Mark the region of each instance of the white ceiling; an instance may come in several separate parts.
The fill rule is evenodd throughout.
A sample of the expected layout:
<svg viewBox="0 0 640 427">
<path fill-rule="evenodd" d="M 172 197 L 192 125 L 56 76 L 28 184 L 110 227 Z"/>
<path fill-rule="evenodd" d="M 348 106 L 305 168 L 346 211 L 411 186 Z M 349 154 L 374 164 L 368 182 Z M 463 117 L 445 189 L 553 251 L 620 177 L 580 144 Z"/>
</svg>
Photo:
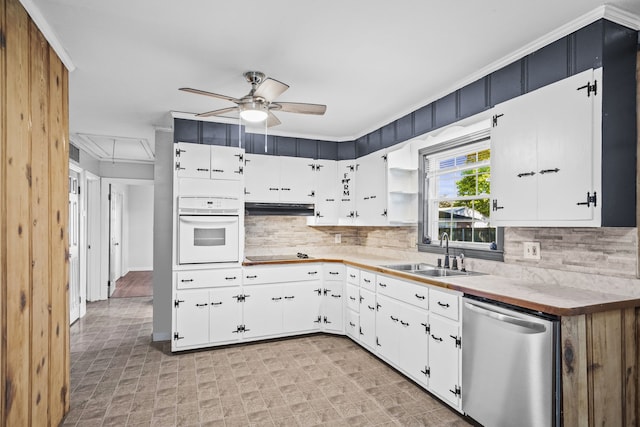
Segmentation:
<svg viewBox="0 0 640 427">
<path fill-rule="evenodd" d="M 77 69 L 70 73 L 70 132 L 105 142 L 117 135 L 133 141 L 151 141 L 150 149 L 153 153 L 154 126 L 170 124 L 169 111 L 197 113 L 234 105 L 226 101 L 177 91 L 184 85 L 239 98 L 250 89 L 242 75 L 246 70 L 258 70 L 291 86 L 278 101 L 321 103 L 328 107 L 324 117 L 279 113 L 282 124 L 269 133 L 340 141 L 354 139 L 436 99 L 496 68 L 503 61 L 525 53 L 522 49 L 544 38 L 546 42 L 564 35 L 560 29 L 575 20 L 581 25 L 604 15 L 603 0 L 544 0 L 532 1 L 496 0 L 396 0 L 324 0 L 215 1 L 209 0 L 22 0 L 27 9 L 38 9 Z M 640 0 L 610 0 L 613 10 L 640 23 Z"/>
</svg>

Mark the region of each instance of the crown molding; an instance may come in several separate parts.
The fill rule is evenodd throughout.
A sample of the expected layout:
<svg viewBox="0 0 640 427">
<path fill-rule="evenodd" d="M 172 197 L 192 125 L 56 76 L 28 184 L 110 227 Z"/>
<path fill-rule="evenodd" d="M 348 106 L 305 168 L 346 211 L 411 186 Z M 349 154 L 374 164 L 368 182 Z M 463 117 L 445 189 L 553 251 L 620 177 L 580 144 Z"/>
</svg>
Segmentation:
<svg viewBox="0 0 640 427">
<path fill-rule="evenodd" d="M 54 50 L 69 72 L 75 71 L 76 67 L 71 58 L 53 29 L 48 23 L 44 16 L 32 0 L 19 0 L 33 21 L 42 33 L 47 41 Z"/>
</svg>

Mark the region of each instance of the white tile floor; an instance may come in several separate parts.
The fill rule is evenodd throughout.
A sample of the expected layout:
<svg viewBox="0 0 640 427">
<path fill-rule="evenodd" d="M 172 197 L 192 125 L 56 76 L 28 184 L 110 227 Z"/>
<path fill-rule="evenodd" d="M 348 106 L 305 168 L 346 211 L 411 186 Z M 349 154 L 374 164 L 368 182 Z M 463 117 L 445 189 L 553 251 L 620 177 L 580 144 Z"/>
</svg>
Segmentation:
<svg viewBox="0 0 640 427">
<path fill-rule="evenodd" d="M 64 426 L 286 426 L 468 426 L 467 421 L 401 375 L 345 337 L 317 335 L 177 354 L 170 354 L 168 343 L 159 344 L 150 342 L 152 326 L 152 297 L 114 299 L 88 304 L 87 315 L 71 327 L 71 410 L 63 422 Z"/>
</svg>

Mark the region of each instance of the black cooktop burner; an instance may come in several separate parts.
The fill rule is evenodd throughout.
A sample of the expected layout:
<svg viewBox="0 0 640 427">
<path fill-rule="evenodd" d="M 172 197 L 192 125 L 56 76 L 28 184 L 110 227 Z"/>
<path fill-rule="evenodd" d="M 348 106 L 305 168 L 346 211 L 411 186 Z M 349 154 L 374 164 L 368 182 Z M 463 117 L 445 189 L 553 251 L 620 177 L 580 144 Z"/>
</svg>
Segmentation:
<svg viewBox="0 0 640 427">
<path fill-rule="evenodd" d="M 248 256 L 245 258 L 249 261 L 257 261 L 255 262 L 263 261 L 282 261 L 302 259 L 311 259 L 308 255 L 304 253 L 298 253 L 295 255 L 291 254 L 287 254 L 281 255 L 282 254 L 270 255 L 262 255 Z"/>
</svg>

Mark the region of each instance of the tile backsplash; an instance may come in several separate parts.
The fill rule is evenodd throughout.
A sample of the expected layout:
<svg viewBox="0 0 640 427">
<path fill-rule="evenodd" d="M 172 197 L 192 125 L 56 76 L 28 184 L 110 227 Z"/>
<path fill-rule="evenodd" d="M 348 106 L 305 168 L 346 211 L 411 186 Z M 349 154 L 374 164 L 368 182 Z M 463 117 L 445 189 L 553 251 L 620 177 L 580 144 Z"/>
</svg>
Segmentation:
<svg viewBox="0 0 640 427">
<path fill-rule="evenodd" d="M 500 274 L 524 276 L 532 272 L 539 274 L 547 269 L 582 274 L 594 274 L 629 279 L 636 279 L 638 247 L 637 228 L 505 228 L 505 263 L 478 261 L 474 263 L 494 274 Z M 306 217 L 272 216 L 249 216 L 245 218 L 246 238 L 246 252 L 250 254 L 273 253 L 284 248 L 313 251 L 313 249 L 339 253 L 345 248 L 356 248 L 363 252 L 406 257 L 427 255 L 417 253 L 416 245 L 417 227 L 358 227 L 352 226 L 308 227 Z M 523 241 L 540 242 L 541 260 L 523 259 Z M 341 234 L 341 243 L 335 243 L 335 234 Z"/>
</svg>

